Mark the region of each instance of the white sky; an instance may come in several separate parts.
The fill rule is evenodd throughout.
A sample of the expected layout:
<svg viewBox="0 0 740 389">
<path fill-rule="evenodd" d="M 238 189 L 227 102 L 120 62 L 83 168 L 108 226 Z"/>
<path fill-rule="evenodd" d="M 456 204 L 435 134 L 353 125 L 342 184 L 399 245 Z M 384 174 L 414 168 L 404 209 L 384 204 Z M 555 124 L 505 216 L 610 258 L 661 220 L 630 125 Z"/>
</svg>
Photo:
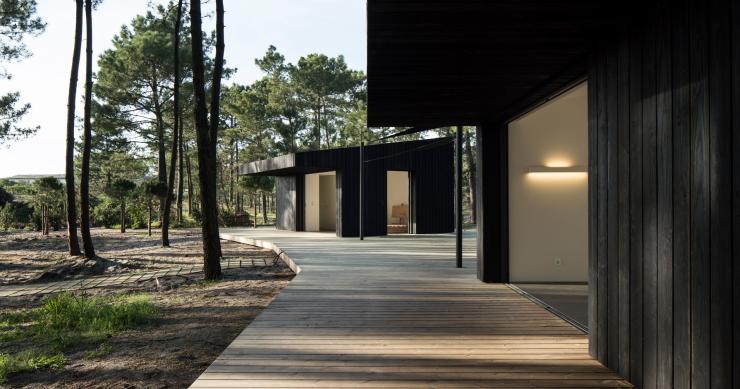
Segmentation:
<svg viewBox="0 0 740 389">
<path fill-rule="evenodd" d="M 309 53 L 322 53 L 330 56 L 343 55 L 351 68 L 366 70 L 366 31 L 365 0 L 225 0 L 225 55 L 228 66 L 238 68 L 238 72 L 230 81 L 246 84 L 260 77 L 260 72 L 254 64 L 254 59 L 263 55 L 269 45 L 274 44 L 290 63 Z M 20 174 L 60 174 L 64 172 L 64 157 L 66 126 L 66 106 L 74 29 L 74 2 L 70 0 L 38 0 L 39 15 L 47 22 L 47 29 L 40 37 L 27 39 L 26 43 L 33 56 L 18 63 L 5 66 L 14 77 L 9 81 L 0 80 L 0 93 L 19 90 L 23 102 L 31 103 L 32 109 L 23 122 L 27 125 L 41 125 L 40 131 L 31 138 L 0 146 L 0 178 Z M 161 0 L 105 0 L 93 16 L 95 58 L 106 49 L 111 48 L 111 40 L 123 24 L 128 24 L 134 16 L 145 12 L 148 3 L 167 3 Z M 80 81 L 78 92 L 77 114 L 81 117 L 83 85 Z M 203 3 L 203 13 L 212 11 L 215 6 L 212 1 Z M 84 43 L 79 79 L 84 79 Z"/>
</svg>

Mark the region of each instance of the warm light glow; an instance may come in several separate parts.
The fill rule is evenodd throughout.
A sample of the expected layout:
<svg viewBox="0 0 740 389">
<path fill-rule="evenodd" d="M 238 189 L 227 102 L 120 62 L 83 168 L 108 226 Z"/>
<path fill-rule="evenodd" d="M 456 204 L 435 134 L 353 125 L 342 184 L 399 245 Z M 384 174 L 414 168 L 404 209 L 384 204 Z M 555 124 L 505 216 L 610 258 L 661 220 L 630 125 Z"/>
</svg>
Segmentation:
<svg viewBox="0 0 740 389">
<path fill-rule="evenodd" d="M 546 167 L 553 168 L 559 168 L 568 167 L 572 166 L 572 162 L 568 160 L 560 159 L 553 159 L 545 162 L 544 166 Z"/>
<path fill-rule="evenodd" d="M 529 172 L 526 178 L 539 181 L 572 181 L 585 179 L 589 176 L 587 172 Z"/>
<path fill-rule="evenodd" d="M 566 166 L 530 166 L 528 169 L 527 177 L 532 179 L 552 181 L 575 180 L 581 180 L 588 177 L 587 168 L 584 166 L 573 166 L 570 165 Z"/>
</svg>

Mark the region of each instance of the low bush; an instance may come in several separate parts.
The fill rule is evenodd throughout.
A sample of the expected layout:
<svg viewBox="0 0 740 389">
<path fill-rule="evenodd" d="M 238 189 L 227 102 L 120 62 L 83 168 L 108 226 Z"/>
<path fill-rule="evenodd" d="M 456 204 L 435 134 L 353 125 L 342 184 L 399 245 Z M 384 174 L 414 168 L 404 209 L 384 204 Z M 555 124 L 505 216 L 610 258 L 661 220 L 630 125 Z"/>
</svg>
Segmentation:
<svg viewBox="0 0 740 389">
<path fill-rule="evenodd" d="M 62 353 L 47 354 L 33 350 L 26 350 L 12 355 L 8 354 L 0 354 L 0 383 L 4 383 L 9 375 L 35 371 L 43 369 L 60 369 L 65 365 L 66 359 Z"/>
<path fill-rule="evenodd" d="M 6 380 L 8 375 L 48 368 L 58 368 L 64 365 L 64 352 L 73 349 L 91 349 L 89 355 L 101 355 L 110 352 L 110 345 L 103 346 L 109 337 L 117 332 L 151 322 L 157 318 L 157 309 L 146 294 L 119 298 L 80 297 L 69 293 L 62 293 L 45 300 L 40 308 L 3 316 L 0 320 L 0 340 L 3 349 L 16 349 L 21 351 L 0 353 L 0 382 Z"/>
</svg>

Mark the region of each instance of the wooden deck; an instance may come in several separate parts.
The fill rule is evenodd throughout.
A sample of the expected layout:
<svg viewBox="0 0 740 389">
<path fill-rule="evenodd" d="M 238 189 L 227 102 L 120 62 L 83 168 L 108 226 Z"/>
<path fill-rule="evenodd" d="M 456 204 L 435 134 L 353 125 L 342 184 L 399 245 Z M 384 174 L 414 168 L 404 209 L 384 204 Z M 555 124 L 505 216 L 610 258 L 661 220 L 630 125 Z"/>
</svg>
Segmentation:
<svg viewBox="0 0 740 389">
<path fill-rule="evenodd" d="M 335 238 L 332 234 L 278 232 L 269 230 L 232 230 L 222 236 L 247 243 L 275 244 L 301 267 L 301 272 L 271 305 L 249 326 L 234 341 L 194 384 L 195 388 L 580 388 L 631 387 L 627 382 L 588 356 L 587 337 L 575 328 L 503 285 L 484 284 L 476 280 L 472 235 L 466 239 L 466 260 L 464 269 L 454 268 L 453 236 L 397 236 L 364 240 Z"/>
</svg>

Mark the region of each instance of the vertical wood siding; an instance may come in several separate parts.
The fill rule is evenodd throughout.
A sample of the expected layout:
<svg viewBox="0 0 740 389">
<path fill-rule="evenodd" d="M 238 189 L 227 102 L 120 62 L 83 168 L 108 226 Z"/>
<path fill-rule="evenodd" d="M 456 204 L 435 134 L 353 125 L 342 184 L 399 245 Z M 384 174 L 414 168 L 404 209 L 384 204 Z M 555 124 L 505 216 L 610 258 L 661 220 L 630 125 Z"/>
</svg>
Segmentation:
<svg viewBox="0 0 740 389">
<path fill-rule="evenodd" d="M 589 76 L 590 196 L 589 249 L 590 289 L 589 297 L 591 354 L 641 388 L 740 388 L 740 233 L 740 27 L 740 5 L 731 0 L 659 0 L 643 22 L 624 30 L 615 41 L 598 49 L 594 54 Z"/>
<path fill-rule="evenodd" d="M 296 207 L 297 203 L 296 182 L 297 180 L 295 176 L 285 176 L 281 177 L 276 177 L 276 206 L 277 210 L 276 219 L 276 229 L 296 231 Z"/>
<path fill-rule="evenodd" d="M 416 195 L 416 233 L 425 234 L 453 232 L 454 228 L 454 195 L 453 146 L 449 138 L 391 143 L 365 147 L 364 202 L 363 226 L 365 236 L 387 235 L 387 170 L 411 171 Z M 359 148 L 353 147 L 295 153 L 295 166 L 316 171 L 337 171 L 337 235 L 341 237 L 359 237 Z M 277 178 L 278 206 L 277 228 L 304 231 L 303 208 L 303 195 L 304 175 L 281 176 Z"/>
</svg>

